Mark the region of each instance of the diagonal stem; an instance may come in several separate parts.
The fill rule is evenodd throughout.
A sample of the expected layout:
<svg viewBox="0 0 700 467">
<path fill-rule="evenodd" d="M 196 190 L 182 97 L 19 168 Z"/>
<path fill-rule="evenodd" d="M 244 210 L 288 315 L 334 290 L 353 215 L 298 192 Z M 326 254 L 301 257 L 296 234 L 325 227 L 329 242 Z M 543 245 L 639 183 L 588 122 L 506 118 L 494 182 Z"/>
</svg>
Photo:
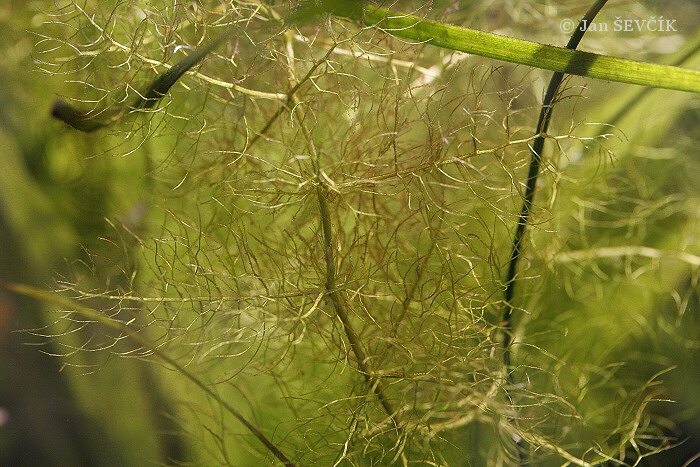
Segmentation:
<svg viewBox="0 0 700 467">
<path fill-rule="evenodd" d="M 322 238 L 324 251 L 326 292 L 333 306 L 335 312 L 341 322 L 352 351 L 356 358 L 359 370 L 374 393 L 385 411 L 392 421 L 395 427 L 399 427 L 399 417 L 392 404 L 387 397 L 381 380 L 370 366 L 369 361 L 354 327 L 351 323 L 347 309 L 337 289 L 336 280 L 336 260 L 334 252 L 331 215 L 327 200 L 327 188 L 320 171 L 320 154 L 311 136 L 311 132 L 305 121 L 303 109 L 299 108 L 295 114 L 305 138 L 308 149 L 311 154 L 317 182 L 316 192 L 319 204 L 319 213 L 321 221 Z M 294 104 L 298 104 L 293 94 L 290 98 Z"/>
<path fill-rule="evenodd" d="M 326 266 L 326 290 L 335 311 L 343 326 L 351 348 L 356 358 L 359 369 L 386 412 L 391 418 L 395 426 L 399 426 L 399 418 L 392 404 L 387 397 L 381 380 L 369 366 L 367 357 L 359 338 L 352 325 L 346 308 L 336 287 L 335 276 L 335 261 L 330 213 L 328 206 L 326 190 L 323 185 L 319 184 L 317 191 L 323 236 L 324 255 Z"/>
<path fill-rule="evenodd" d="M 558 72 L 553 74 L 545 94 L 537 125 L 536 137 L 531 148 L 532 157 L 529 167 L 523 203 L 518 218 L 518 222 L 512 244 L 512 248 L 506 278 L 506 286 L 504 294 L 505 305 L 502 317 L 502 322 L 506 332 L 503 343 L 505 349 L 504 360 L 506 367 L 510 367 L 510 345 L 512 341 L 512 319 L 513 308 L 512 301 L 514 297 L 517 280 L 517 268 L 521 253 L 522 243 L 528 223 L 532 205 L 536 191 L 537 182 L 542 161 L 542 154 L 546 132 L 550 122 L 553 105 L 565 73 Z M 584 35 L 587 26 L 608 0 L 598 0 L 587 12 L 574 32 L 566 47 L 570 49 L 575 49 Z"/>
<path fill-rule="evenodd" d="M 504 295 L 504 306 L 501 323 L 504 331 L 502 344 L 503 350 L 503 363 L 508 384 L 514 383 L 513 378 L 512 358 L 513 326 L 512 320 L 513 310 L 513 301 L 515 294 L 517 282 L 517 269 L 522 251 L 522 244 L 528 224 L 532 206 L 536 191 L 537 182 L 542 162 L 542 153 L 546 134 L 551 118 L 553 106 L 565 73 L 557 72 L 552 76 L 545 94 L 536 129 L 537 136 L 531 147 L 531 161 L 529 166 L 523 203 L 519 213 L 517 226 L 514 234 L 511 253 L 507 271 Z M 579 23 L 566 46 L 567 49 L 575 49 L 580 42 L 588 26 L 608 0 L 597 0 L 589 9 Z M 525 455 L 522 449 L 522 439 L 518 439 L 516 443 L 520 449 L 518 450 L 521 464 L 525 461 Z"/>
<path fill-rule="evenodd" d="M 293 467 L 294 463 L 256 427 L 250 422 L 236 409 L 222 398 L 202 381 L 158 347 L 142 336 L 126 323 L 110 318 L 96 310 L 85 306 L 71 299 L 58 294 L 42 290 L 28 285 L 12 283 L 0 282 L 0 288 L 50 304 L 72 310 L 88 319 L 99 323 L 109 328 L 117 330 L 128 337 L 134 342 L 158 357 L 192 382 L 209 396 L 216 401 L 242 424 L 280 461 L 287 467 Z"/>
</svg>

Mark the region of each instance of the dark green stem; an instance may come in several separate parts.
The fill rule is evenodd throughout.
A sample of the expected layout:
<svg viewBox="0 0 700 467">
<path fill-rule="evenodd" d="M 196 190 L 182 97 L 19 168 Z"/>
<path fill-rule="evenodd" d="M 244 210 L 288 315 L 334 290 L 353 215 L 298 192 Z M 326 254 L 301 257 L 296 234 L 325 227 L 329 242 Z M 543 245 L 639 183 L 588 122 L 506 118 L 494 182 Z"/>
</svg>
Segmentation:
<svg viewBox="0 0 700 467">
<path fill-rule="evenodd" d="M 514 299 L 517 281 L 517 269 L 522 251 L 522 243 L 528 223 L 534 198 L 536 193 L 537 182 L 542 162 L 542 153 L 546 134 L 551 118 L 553 105 L 565 74 L 561 72 L 555 72 L 552 77 L 545 94 L 536 129 L 537 136 L 531 148 L 531 160 L 528 172 L 524 197 L 512 243 L 512 248 L 506 278 L 504 296 L 504 306 L 501 323 L 503 330 L 503 362 L 508 384 L 514 384 L 511 358 L 513 335 L 513 325 L 512 320 Z M 566 47 L 573 50 L 578 46 L 588 26 L 608 0 L 597 0 L 586 13 L 579 23 Z M 526 456 L 521 440 L 516 442 L 521 464 L 525 462 Z"/>
<path fill-rule="evenodd" d="M 153 108 L 157 103 L 182 76 L 186 72 L 203 60 L 208 53 L 228 39 L 235 31 L 231 29 L 212 42 L 197 49 L 182 60 L 164 72 L 158 75 L 151 83 L 147 90 L 136 97 L 132 103 L 119 111 L 110 113 L 108 118 L 100 118 L 102 112 L 82 111 L 76 108 L 65 100 L 59 98 L 54 101 L 51 112 L 52 116 L 80 131 L 91 132 L 107 126 L 114 122 L 129 109 Z"/>
<path fill-rule="evenodd" d="M 550 121 L 553 104 L 565 73 L 558 72 L 553 74 L 548 86 L 538 120 L 536 132 L 537 136 L 531 148 L 532 157 L 529 167 L 522 207 L 519 214 L 518 221 L 512 244 L 512 249 L 506 277 L 506 286 L 504 294 L 505 306 L 502 318 L 502 323 L 506 333 L 503 343 L 505 349 L 504 360 L 505 366 L 510 367 L 510 345 L 512 341 L 512 319 L 513 307 L 512 302 L 515 293 L 517 268 L 521 253 L 522 242 L 528 223 L 532 205 L 536 191 L 537 182 L 542 160 L 542 153 L 546 134 Z M 598 0 L 589 10 L 579 24 L 566 47 L 570 49 L 575 49 L 581 41 L 587 27 L 606 2 L 608 0 Z"/>
</svg>

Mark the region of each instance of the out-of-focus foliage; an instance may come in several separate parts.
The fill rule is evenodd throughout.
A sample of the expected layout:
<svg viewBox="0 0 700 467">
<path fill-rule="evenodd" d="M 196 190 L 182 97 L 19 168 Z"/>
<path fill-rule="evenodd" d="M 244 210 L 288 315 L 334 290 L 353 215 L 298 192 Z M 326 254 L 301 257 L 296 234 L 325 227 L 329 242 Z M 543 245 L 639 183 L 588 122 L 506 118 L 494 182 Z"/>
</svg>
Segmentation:
<svg viewBox="0 0 700 467">
<path fill-rule="evenodd" d="M 168 4 L 133 2 L 60 2 L 52 11 L 29 6 L 21 10 L 32 34 L 23 33 L 20 17 L 6 23 L 21 38 L 13 60 L 49 72 L 10 86 L 34 97 L 14 100 L 9 109 L 34 109 L 25 118 L 3 117 L 4 139 L 13 147 L 13 175 L 2 175 L 3 218 L 32 266 L 21 280 L 44 284 L 53 276 L 55 287 L 129 326 L 231 404 L 298 465 L 384 465 L 388 464 L 489 465 L 518 463 L 516 439 L 536 465 L 594 464 L 613 459 L 629 466 L 697 431 L 696 375 L 698 358 L 698 270 L 697 96 L 663 91 L 638 94 L 639 89 L 571 78 L 557 103 L 518 290 L 513 380 L 505 378 L 499 336 L 504 274 L 520 204 L 540 98 L 549 74 L 392 39 L 384 33 L 327 16 L 286 28 L 287 2 L 233 1 Z M 273 455 L 216 401 L 150 352 L 120 334 L 65 311 L 42 312 L 30 327 L 60 364 L 79 408 L 126 451 L 121 466 L 142 462 L 246 465 Z M 580 1 L 545 7 L 534 2 L 424 2 L 393 3 L 397 10 L 543 42 L 566 43 L 558 21 L 586 10 Z M 47 119 L 53 91 L 85 109 L 108 110 L 137 93 L 169 65 L 232 24 L 241 30 L 174 87 L 157 108 L 132 115 L 105 131 L 84 136 Z M 583 39 L 589 47 L 620 55 L 632 38 L 599 33 Z M 697 10 L 632 3 L 611 15 L 697 14 Z M 693 45 L 692 30 L 656 37 L 640 34 L 636 41 Z M 693 455 L 693 439 L 675 450 L 680 464 Z M 635 51 L 635 58 L 666 63 L 675 57 Z M 697 68 L 697 57 L 684 65 Z"/>
</svg>

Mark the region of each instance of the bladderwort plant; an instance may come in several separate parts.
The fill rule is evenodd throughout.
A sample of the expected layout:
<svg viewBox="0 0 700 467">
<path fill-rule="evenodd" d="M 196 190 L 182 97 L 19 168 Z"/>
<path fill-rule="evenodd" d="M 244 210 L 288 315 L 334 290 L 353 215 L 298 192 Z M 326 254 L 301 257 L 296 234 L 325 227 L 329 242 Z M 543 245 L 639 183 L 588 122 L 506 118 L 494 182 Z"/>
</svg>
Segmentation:
<svg viewBox="0 0 700 467">
<path fill-rule="evenodd" d="M 453 22 L 496 14 L 488 5 L 457 2 L 310 2 L 218 1 L 169 5 L 132 1 L 60 3 L 37 36 L 36 59 L 49 73 L 69 76 L 71 87 L 53 106 L 54 115 L 82 133 L 66 128 L 65 138 L 87 138 L 90 159 L 115 157 L 142 169 L 138 191 L 114 191 L 122 210 L 108 220 L 111 230 L 75 260 L 50 292 L 19 284 L 2 284 L 6 289 L 38 299 L 55 310 L 42 330 L 66 366 L 108 372 L 107 355 L 148 362 L 156 393 L 168 399 L 167 414 L 188 452 L 152 461 L 168 464 L 402 465 L 639 465 L 682 441 L 665 378 L 676 364 L 661 347 L 664 341 L 697 352 L 698 337 L 684 333 L 696 319 L 697 241 L 692 233 L 698 190 L 682 186 L 677 167 L 698 163 L 678 154 L 691 149 L 693 127 L 674 113 L 656 112 L 657 126 L 639 134 L 642 150 L 630 134 L 613 152 L 613 135 L 645 100 L 657 106 L 672 93 L 675 105 L 686 109 L 700 90 L 700 73 L 685 65 L 697 57 L 698 41 L 679 53 L 676 67 L 576 51 L 585 28 L 578 28 L 565 48 L 449 25 Z M 578 123 L 578 107 L 595 80 L 624 83 L 601 125 Z M 671 160 L 651 146 L 666 141 L 672 127 L 679 143 L 666 151 L 676 168 L 660 170 L 654 162 Z M 597 2 L 583 14 L 590 24 L 606 2 Z M 510 4 L 512 16 L 527 16 L 528 8 Z M 555 71 L 541 103 L 539 93 L 550 74 L 539 70 Z M 653 95 L 634 85 L 669 89 Z M 572 121 L 552 125 L 553 112 Z"/>
</svg>

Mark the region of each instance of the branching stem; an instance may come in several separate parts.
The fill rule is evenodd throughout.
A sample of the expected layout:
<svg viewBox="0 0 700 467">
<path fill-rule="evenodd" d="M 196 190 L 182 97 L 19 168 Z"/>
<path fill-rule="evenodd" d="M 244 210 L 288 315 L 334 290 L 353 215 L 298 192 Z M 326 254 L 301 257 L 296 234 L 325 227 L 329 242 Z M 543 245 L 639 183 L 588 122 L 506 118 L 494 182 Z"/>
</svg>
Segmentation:
<svg viewBox="0 0 700 467">
<path fill-rule="evenodd" d="M 342 324 L 352 351 L 356 358 L 358 367 L 362 374 L 395 426 L 399 427 L 399 418 L 385 393 L 382 382 L 369 365 L 368 359 L 357 334 L 351 322 L 345 305 L 336 287 L 336 261 L 334 253 L 331 216 L 327 200 L 327 188 L 320 171 L 320 155 L 311 135 L 311 131 L 305 120 L 305 113 L 296 96 L 296 92 L 303 83 L 310 79 L 316 68 L 330 56 L 336 46 L 334 44 L 323 57 L 306 74 L 301 80 L 293 85 L 288 94 L 287 108 L 297 107 L 295 116 L 305 137 L 307 147 L 310 153 L 317 183 L 316 192 L 319 204 L 319 211 L 323 241 L 325 268 L 325 285 L 326 293 L 332 304 L 335 312 Z M 264 134 L 274 120 L 284 110 L 283 106 L 259 135 Z"/>
<path fill-rule="evenodd" d="M 395 426 L 399 427 L 399 418 L 390 402 L 386 396 L 381 380 L 369 366 L 367 357 L 362 347 L 360 340 L 351 323 L 346 309 L 336 287 L 335 278 L 335 262 L 331 221 L 326 191 L 320 179 L 317 191 L 323 236 L 324 254 L 326 266 L 326 290 L 335 312 L 342 323 L 351 348 L 356 358 L 359 370 L 379 400 L 386 413 L 392 418 Z"/>
</svg>

